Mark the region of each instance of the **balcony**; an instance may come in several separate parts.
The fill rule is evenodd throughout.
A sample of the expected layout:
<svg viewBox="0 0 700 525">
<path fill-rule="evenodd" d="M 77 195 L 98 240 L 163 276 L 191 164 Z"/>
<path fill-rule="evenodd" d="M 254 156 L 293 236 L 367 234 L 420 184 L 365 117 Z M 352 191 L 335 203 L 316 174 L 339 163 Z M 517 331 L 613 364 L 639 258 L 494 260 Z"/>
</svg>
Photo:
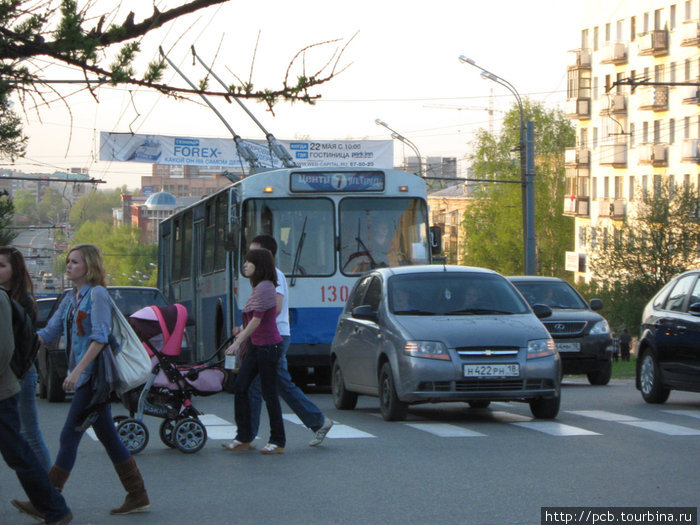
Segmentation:
<svg viewBox="0 0 700 525">
<path fill-rule="evenodd" d="M 588 167 L 590 163 L 590 151 L 588 148 L 579 147 L 575 148 L 565 148 L 565 165 L 575 167 Z"/>
<path fill-rule="evenodd" d="M 700 164 L 700 139 L 688 139 L 684 140 L 682 148 L 682 161 L 691 162 Z"/>
<path fill-rule="evenodd" d="M 591 59 L 592 55 L 590 49 L 578 49 L 570 51 L 574 56 L 573 61 L 567 65 L 568 70 L 586 69 L 591 70 Z"/>
<path fill-rule="evenodd" d="M 657 143 L 651 144 L 641 144 L 638 150 L 638 160 L 639 164 L 650 165 L 657 167 L 666 167 L 668 164 L 667 153 L 668 155 L 668 148 L 667 144 Z"/>
<path fill-rule="evenodd" d="M 640 100 L 639 110 L 668 111 L 668 98 L 669 86 L 642 86 L 638 91 Z"/>
<path fill-rule="evenodd" d="M 665 30 L 653 30 L 639 36 L 638 41 L 639 50 L 638 54 L 641 56 L 663 56 L 668 54 L 668 32 Z"/>
<path fill-rule="evenodd" d="M 697 86 L 684 86 L 680 88 L 683 95 L 682 104 L 696 105 L 700 104 L 700 88 Z"/>
<path fill-rule="evenodd" d="M 600 146 L 600 165 L 608 165 L 617 168 L 625 168 L 627 165 L 627 145 L 621 143 L 619 144 L 605 144 Z"/>
<path fill-rule="evenodd" d="M 624 94 L 620 94 L 614 93 L 607 97 L 607 101 L 605 102 L 605 106 L 600 112 L 600 116 L 615 115 L 626 115 L 627 112 L 626 97 Z"/>
<path fill-rule="evenodd" d="M 589 211 L 590 197 L 581 197 L 571 196 L 564 199 L 564 215 L 582 217 L 589 217 Z"/>
<path fill-rule="evenodd" d="M 618 220 L 624 219 L 626 215 L 626 203 L 624 199 L 603 199 L 599 201 L 598 217 L 607 217 Z"/>
<path fill-rule="evenodd" d="M 609 43 L 601 48 L 601 58 L 600 62 L 603 64 L 614 64 L 618 65 L 627 63 L 627 50 L 624 43 Z"/>
<path fill-rule="evenodd" d="M 590 98 L 577 98 L 575 99 L 567 100 L 565 110 L 566 117 L 572 119 L 586 120 L 590 118 Z"/>
<path fill-rule="evenodd" d="M 681 29 L 681 47 L 696 47 L 700 46 L 700 23 L 696 21 L 690 21 L 682 24 Z"/>
</svg>

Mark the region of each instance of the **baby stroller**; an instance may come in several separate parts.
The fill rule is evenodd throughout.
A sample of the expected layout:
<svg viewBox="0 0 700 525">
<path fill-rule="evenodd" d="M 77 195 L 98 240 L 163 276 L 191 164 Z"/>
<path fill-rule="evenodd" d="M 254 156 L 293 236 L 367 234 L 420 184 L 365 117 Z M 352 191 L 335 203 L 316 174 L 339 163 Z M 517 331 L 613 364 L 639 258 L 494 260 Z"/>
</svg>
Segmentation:
<svg viewBox="0 0 700 525">
<path fill-rule="evenodd" d="M 146 447 L 149 437 L 148 428 L 141 422 L 144 414 L 162 418 L 159 434 L 163 443 L 184 453 L 195 453 L 205 445 L 207 437 L 206 428 L 199 418 L 200 413 L 191 402 L 191 396 L 208 396 L 221 391 L 224 379 L 224 371 L 218 366 L 221 362 L 209 363 L 217 354 L 195 365 L 179 366 L 174 362 L 181 351 L 187 316 L 187 309 L 179 303 L 165 307 L 151 306 L 138 310 L 127 319 L 151 356 L 153 366 L 151 375 L 145 384 L 121 395 L 122 402 L 129 412 L 131 417 L 120 416 L 114 417 L 118 435 L 131 454 L 136 454 Z"/>
</svg>

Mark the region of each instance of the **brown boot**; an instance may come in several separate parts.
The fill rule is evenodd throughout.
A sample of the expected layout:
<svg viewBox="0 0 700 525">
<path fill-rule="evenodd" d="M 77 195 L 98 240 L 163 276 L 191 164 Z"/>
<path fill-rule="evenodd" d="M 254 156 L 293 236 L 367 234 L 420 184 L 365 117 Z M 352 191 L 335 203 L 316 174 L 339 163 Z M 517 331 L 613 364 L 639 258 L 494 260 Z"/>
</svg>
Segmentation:
<svg viewBox="0 0 700 525">
<path fill-rule="evenodd" d="M 70 475 L 70 472 L 54 465 L 51 468 L 48 473 L 49 480 L 60 494 L 67 480 Z"/>
<path fill-rule="evenodd" d="M 51 468 L 48 473 L 49 480 L 60 494 L 70 474 L 70 472 L 54 465 Z M 44 514 L 34 507 L 31 502 L 25 501 L 11 500 L 12 505 L 22 512 L 40 521 L 44 521 Z"/>
<path fill-rule="evenodd" d="M 113 464 L 117 472 L 124 488 L 127 492 L 125 500 L 121 507 L 111 510 L 109 514 L 113 514 L 121 515 L 144 510 L 150 508 L 150 504 L 143 480 L 139 470 L 133 457 L 121 463 Z"/>
</svg>

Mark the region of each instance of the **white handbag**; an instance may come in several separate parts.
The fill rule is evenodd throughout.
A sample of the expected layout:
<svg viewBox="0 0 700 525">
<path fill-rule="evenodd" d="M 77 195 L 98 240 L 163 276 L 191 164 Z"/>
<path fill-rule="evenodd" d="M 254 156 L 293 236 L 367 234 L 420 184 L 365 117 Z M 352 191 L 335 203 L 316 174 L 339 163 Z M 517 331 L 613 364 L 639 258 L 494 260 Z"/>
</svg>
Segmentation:
<svg viewBox="0 0 700 525">
<path fill-rule="evenodd" d="M 111 334 L 109 339 L 117 370 L 119 380 L 118 393 L 126 392 L 144 384 L 150 375 L 152 370 L 151 360 L 144 346 L 122 313 L 111 298 L 109 297 L 111 308 Z"/>
</svg>

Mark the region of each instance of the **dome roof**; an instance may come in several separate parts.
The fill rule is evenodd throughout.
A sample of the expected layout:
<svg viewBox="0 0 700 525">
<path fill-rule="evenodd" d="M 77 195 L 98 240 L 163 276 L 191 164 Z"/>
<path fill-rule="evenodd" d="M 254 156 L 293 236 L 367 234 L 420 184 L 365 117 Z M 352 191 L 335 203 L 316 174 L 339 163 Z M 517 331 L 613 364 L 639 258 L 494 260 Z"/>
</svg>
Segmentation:
<svg viewBox="0 0 700 525">
<path fill-rule="evenodd" d="M 163 191 L 152 194 L 149 196 L 145 203 L 145 206 L 150 208 L 159 207 L 166 207 L 171 208 L 176 206 L 176 197 L 170 193 Z"/>
</svg>

